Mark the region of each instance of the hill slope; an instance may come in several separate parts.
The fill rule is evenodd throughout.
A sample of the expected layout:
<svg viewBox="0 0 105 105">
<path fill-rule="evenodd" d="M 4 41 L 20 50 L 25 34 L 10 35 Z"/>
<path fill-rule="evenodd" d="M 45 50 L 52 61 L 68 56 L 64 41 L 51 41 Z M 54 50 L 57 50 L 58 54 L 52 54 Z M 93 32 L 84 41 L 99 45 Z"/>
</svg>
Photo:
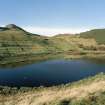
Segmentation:
<svg viewBox="0 0 105 105">
<path fill-rule="evenodd" d="M 35 34 L 30 33 L 19 27 L 13 24 L 10 24 L 4 27 L 0 27 L 0 65 L 1 63 L 5 64 L 7 60 L 8 62 L 8 63 L 12 61 L 15 62 L 25 61 L 25 58 L 30 58 L 30 60 L 32 55 L 32 60 L 33 58 L 32 54 L 33 55 L 37 55 L 48 54 L 56 55 L 56 53 L 63 53 L 67 52 L 71 54 L 73 54 L 73 52 L 80 53 L 86 51 L 94 51 L 98 49 L 100 50 L 101 48 L 104 52 L 105 46 L 98 46 L 97 42 L 99 42 L 103 43 L 104 41 L 104 37 L 99 37 L 99 33 L 102 33 L 103 31 L 102 32 L 97 30 L 97 36 L 97 37 L 91 33 L 95 33 L 96 31 L 91 31 L 83 33 L 82 33 L 79 35 L 68 35 L 63 34 L 61 35 L 57 35 L 53 37 L 48 37 L 42 36 Z M 104 36 L 104 34 L 101 35 Z M 19 58 L 16 58 L 17 56 Z M 14 56 L 15 58 L 13 58 Z M 93 37 L 94 36 L 96 37 Z"/>
<path fill-rule="evenodd" d="M 9 26 L 7 26 L 3 28 L 2 29 L 0 32 L 0 55 L 1 57 L 4 56 L 2 57 L 7 56 L 12 56 L 16 55 L 25 54 L 33 53 L 34 47 L 37 47 L 36 43 L 35 45 L 35 40 L 40 40 L 38 41 L 42 40 L 42 37 L 38 35 L 33 35 L 29 33 L 18 27 L 10 27 L 9 29 Z M 36 52 L 40 50 L 38 49 L 35 50 Z M 40 47 L 39 44 L 38 47 Z"/>
<path fill-rule="evenodd" d="M 43 52 L 62 51 L 74 50 L 78 50 L 77 42 L 78 43 L 83 44 L 83 42 L 88 42 L 88 40 L 87 39 L 79 38 L 78 38 L 74 36 L 63 36 L 65 37 L 61 36 L 59 37 L 60 36 L 53 37 L 49 38 L 51 37 L 39 36 L 41 35 L 32 34 L 27 32 L 21 28 L 15 25 L 11 24 L 5 27 L 1 27 L 0 34 L 0 56 L 8 55 L 10 56 L 22 54 L 39 53 Z M 90 42 L 93 41 L 93 46 L 95 43 L 95 41 L 91 40 L 90 41 Z"/>
<path fill-rule="evenodd" d="M 79 34 L 80 37 L 87 38 L 93 38 L 100 44 L 105 44 L 105 29 L 97 29 L 93 30 L 85 32 Z"/>
</svg>

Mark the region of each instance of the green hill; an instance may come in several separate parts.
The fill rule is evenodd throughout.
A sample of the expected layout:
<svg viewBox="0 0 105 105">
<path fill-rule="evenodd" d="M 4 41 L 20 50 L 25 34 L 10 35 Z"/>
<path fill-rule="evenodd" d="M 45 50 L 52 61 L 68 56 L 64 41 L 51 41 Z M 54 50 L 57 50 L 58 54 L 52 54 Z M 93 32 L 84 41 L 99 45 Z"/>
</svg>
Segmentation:
<svg viewBox="0 0 105 105">
<path fill-rule="evenodd" d="M 48 53 L 58 52 L 73 51 L 78 51 L 83 50 L 80 48 L 96 46 L 97 45 L 96 40 L 99 43 L 105 43 L 104 32 L 105 34 L 105 29 L 101 29 L 93 30 L 87 32 L 81 33 L 78 35 L 71 35 L 67 34 L 57 35 L 53 37 L 48 37 L 42 36 L 35 34 L 34 34 L 27 32 L 21 28 L 13 24 L 10 24 L 4 27 L 0 27 L 0 58 L 2 59 L 3 57 L 14 56 L 28 54 L 26 55 L 31 54 Z"/>
<path fill-rule="evenodd" d="M 75 43 L 71 43 L 67 38 L 62 38 L 64 39 L 57 37 L 50 37 L 52 38 L 48 37 L 42 36 L 35 34 L 34 34 L 27 32 L 21 28 L 13 24 L 10 24 L 5 27 L 0 27 L 0 54 L 1 58 L 5 56 L 12 56 L 26 54 L 32 54 L 41 53 L 52 52 L 50 53 L 54 52 L 61 51 L 74 50 L 78 49 L 77 45 Z"/>
<path fill-rule="evenodd" d="M 62 53 L 64 54 L 65 52 L 69 54 L 76 55 L 77 53 L 77 55 L 81 53 L 82 54 L 84 54 L 84 50 L 86 54 L 87 51 L 95 51 L 99 49 L 104 50 L 105 48 L 105 46 L 99 46 L 97 43 L 97 42 L 102 43 L 104 43 L 104 34 L 100 34 L 103 33 L 104 33 L 105 30 L 104 29 L 100 30 L 94 30 L 82 33 L 78 35 L 74 35 L 64 34 L 58 35 L 51 37 L 42 36 L 35 34 L 30 33 L 19 27 L 13 24 L 10 24 L 4 27 L 0 27 L 0 64 L 2 63 L 4 64 L 8 62 L 17 62 L 24 61 L 28 59 L 33 59 L 33 55 L 35 55 L 38 57 L 37 55 L 41 55 L 46 54 L 56 55 L 60 53 Z M 100 37 L 101 36 L 103 37 Z"/>
<path fill-rule="evenodd" d="M 36 44 L 36 40 L 40 40 L 39 41 L 43 39 L 42 37 L 38 35 L 34 35 L 25 31 L 22 29 L 14 25 L 12 26 L 14 27 L 9 27 L 9 25 L 3 28 L 2 29 L 0 32 L 0 56 L 5 56 L 3 55 L 8 56 L 13 56 L 19 54 L 17 55 L 22 54 L 26 54 L 33 53 L 34 47 L 40 47 L 40 46 Z M 38 49 L 36 49 L 36 52 L 40 50 Z"/>
<path fill-rule="evenodd" d="M 105 44 L 105 29 L 96 29 L 89 31 L 78 34 L 81 36 L 79 37 L 88 38 L 93 38 L 100 44 Z"/>
</svg>

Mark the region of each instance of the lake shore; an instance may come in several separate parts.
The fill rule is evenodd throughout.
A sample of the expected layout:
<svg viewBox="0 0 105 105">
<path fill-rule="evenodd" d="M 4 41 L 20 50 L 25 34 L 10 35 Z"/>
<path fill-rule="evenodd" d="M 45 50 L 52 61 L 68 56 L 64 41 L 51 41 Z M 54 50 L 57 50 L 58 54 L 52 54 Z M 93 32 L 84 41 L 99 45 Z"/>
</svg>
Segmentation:
<svg viewBox="0 0 105 105">
<path fill-rule="evenodd" d="M 81 80 L 77 82 L 74 82 L 70 84 L 62 85 L 57 86 L 49 87 L 27 88 L 19 88 L 21 89 L 6 87 L 0 87 L 0 105 L 65 105 L 66 102 L 66 105 L 91 105 L 89 104 L 94 103 L 94 105 L 104 105 L 101 103 L 104 103 L 105 104 L 104 98 L 105 96 L 105 74 L 101 73 L 97 75 L 92 77 L 89 77 L 85 79 Z M 97 104 L 98 103 L 100 104 Z"/>
<path fill-rule="evenodd" d="M 32 63 L 44 61 L 52 59 L 69 59 L 67 60 L 72 59 L 90 59 L 101 60 L 105 60 L 105 51 L 80 51 L 82 52 L 78 51 L 74 51 L 74 52 L 69 51 L 67 52 L 59 52 L 53 53 L 55 52 L 50 53 L 52 52 L 48 53 L 43 53 L 39 54 L 41 53 L 29 55 L 14 56 L 10 57 L 12 56 L 5 57 L 1 60 L 0 61 L 0 66 L 3 67 L 16 67 L 28 64 L 32 64 Z"/>
</svg>

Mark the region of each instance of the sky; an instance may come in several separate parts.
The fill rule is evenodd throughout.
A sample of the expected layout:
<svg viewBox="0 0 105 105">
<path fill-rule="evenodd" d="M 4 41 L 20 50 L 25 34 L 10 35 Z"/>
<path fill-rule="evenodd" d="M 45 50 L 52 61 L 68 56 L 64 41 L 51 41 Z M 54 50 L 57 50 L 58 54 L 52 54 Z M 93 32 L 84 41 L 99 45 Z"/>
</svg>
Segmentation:
<svg viewBox="0 0 105 105">
<path fill-rule="evenodd" d="M 105 28 L 105 0 L 0 0 L 0 26 L 3 26 L 9 24 L 15 24 L 25 29 L 30 32 L 38 34 L 51 36 L 55 34 L 66 33 L 79 33 L 88 30 L 96 28 Z"/>
</svg>

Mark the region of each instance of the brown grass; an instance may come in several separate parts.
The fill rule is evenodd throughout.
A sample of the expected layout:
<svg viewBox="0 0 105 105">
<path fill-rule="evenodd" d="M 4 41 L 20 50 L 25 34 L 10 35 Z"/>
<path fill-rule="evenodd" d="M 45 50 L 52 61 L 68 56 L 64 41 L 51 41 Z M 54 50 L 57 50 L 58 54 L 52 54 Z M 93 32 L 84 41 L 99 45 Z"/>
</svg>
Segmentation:
<svg viewBox="0 0 105 105">
<path fill-rule="evenodd" d="M 84 98 L 90 94 L 100 91 L 101 92 L 105 91 L 105 80 L 103 79 L 99 79 L 101 80 L 95 80 L 92 82 L 88 82 L 87 84 L 83 84 L 76 86 L 74 85 L 73 87 L 69 87 L 68 85 L 68 87 L 56 88 L 47 88 L 43 89 L 40 91 L 32 91 L 24 93 L 20 93 L 13 95 L 9 96 L 5 96 L 1 95 L 0 100 L 0 105 L 52 105 L 51 103 L 57 102 L 56 103 L 66 99 L 74 99 L 78 100 L 79 99 Z M 55 105 L 57 104 L 52 104 Z"/>
</svg>

